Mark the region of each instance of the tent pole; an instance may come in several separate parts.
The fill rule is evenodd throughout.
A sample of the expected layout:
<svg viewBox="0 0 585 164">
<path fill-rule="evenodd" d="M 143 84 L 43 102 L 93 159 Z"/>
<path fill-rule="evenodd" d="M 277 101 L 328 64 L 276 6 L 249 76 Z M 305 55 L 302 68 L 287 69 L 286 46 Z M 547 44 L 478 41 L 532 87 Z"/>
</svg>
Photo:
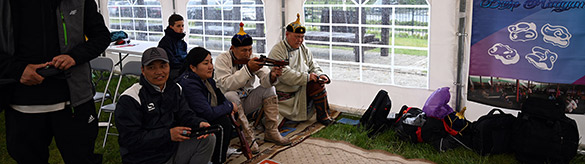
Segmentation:
<svg viewBox="0 0 585 164">
<path fill-rule="evenodd" d="M 462 80 L 462 72 L 463 74 L 462 68 L 465 49 L 465 37 L 467 37 L 467 34 L 465 30 L 466 22 L 466 0 L 460 0 L 460 6 L 459 10 L 460 14 L 459 21 L 458 33 L 457 34 L 459 38 L 458 39 L 458 43 L 457 64 L 457 78 L 455 83 L 454 83 L 456 87 L 456 109 L 454 109 L 458 112 L 462 109 L 461 105 L 463 83 Z"/>
<path fill-rule="evenodd" d="M 285 0 L 281 0 L 281 13 L 282 19 L 280 29 L 281 27 L 281 34 L 282 34 L 281 36 L 284 41 L 285 35 L 285 29 L 282 27 L 285 27 L 286 23 L 285 22 Z"/>
<path fill-rule="evenodd" d="M 173 9 L 173 13 L 176 14 L 176 6 L 175 1 L 177 0 L 172 0 L 173 6 L 172 4 Z"/>
</svg>

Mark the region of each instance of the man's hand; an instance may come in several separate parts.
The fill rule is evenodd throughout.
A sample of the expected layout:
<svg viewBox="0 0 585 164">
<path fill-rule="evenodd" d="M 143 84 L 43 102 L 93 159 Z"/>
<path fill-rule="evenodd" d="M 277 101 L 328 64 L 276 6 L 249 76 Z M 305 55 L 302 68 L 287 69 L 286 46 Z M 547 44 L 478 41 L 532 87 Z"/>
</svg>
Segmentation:
<svg viewBox="0 0 585 164">
<path fill-rule="evenodd" d="M 183 131 L 186 131 L 186 135 L 192 134 L 191 133 L 191 128 L 187 127 L 178 126 L 170 129 L 171 140 L 173 141 L 180 142 L 190 139 L 189 137 L 185 136 L 182 135 Z"/>
<path fill-rule="evenodd" d="M 255 58 L 250 59 L 247 64 L 248 69 L 249 69 L 251 73 L 252 71 L 252 73 L 257 71 L 258 70 L 264 66 L 260 65 L 264 63 L 263 62 L 257 61 L 255 60 L 258 60 L 258 57 L 253 57 Z"/>
<path fill-rule="evenodd" d="M 319 82 L 318 81 L 318 75 L 314 73 L 310 73 L 309 81 Z"/>
<path fill-rule="evenodd" d="M 329 83 L 329 78 L 327 76 L 323 75 L 322 75 L 320 76 L 319 76 L 323 83 Z"/>
<path fill-rule="evenodd" d="M 211 125 L 207 122 L 201 122 L 199 126 L 201 128 L 209 127 Z M 210 134 L 207 134 L 199 136 L 198 135 L 197 139 L 207 138 L 209 135 Z"/>
<path fill-rule="evenodd" d="M 231 114 L 236 114 L 238 111 L 238 107 L 236 103 L 232 102 L 233 108 Z"/>
<path fill-rule="evenodd" d="M 66 70 L 75 65 L 77 65 L 76 64 L 75 60 L 68 55 L 64 54 L 60 55 L 59 55 L 53 58 L 52 62 L 51 60 L 51 65 L 52 65 L 57 68 L 62 70 Z"/>
<path fill-rule="evenodd" d="M 282 75 L 282 66 L 275 66 L 273 67 L 272 68 L 270 73 L 270 77 L 271 83 L 274 83 L 278 77 Z"/>
<path fill-rule="evenodd" d="M 22 74 L 20 79 L 20 83 L 31 86 L 32 85 L 36 85 L 41 84 L 44 79 L 44 77 L 43 77 L 37 73 L 36 72 L 37 69 L 45 67 L 49 65 L 49 63 L 45 63 L 41 64 L 28 64 Z"/>
</svg>

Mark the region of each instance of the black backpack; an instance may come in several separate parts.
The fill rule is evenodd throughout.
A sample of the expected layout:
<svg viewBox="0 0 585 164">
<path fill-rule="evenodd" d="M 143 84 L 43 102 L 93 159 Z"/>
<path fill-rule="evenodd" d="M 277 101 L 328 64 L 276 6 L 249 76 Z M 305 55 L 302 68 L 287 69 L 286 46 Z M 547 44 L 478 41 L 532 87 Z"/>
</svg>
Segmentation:
<svg viewBox="0 0 585 164">
<path fill-rule="evenodd" d="M 422 110 L 418 108 L 414 107 L 410 107 L 403 105 L 393 126 L 394 129 L 399 139 L 416 143 L 422 142 L 422 138 L 420 139 L 416 132 L 425 124 L 427 119 Z M 405 119 L 417 119 L 418 116 L 418 120 L 414 124 L 410 123 L 405 123 Z"/>
<path fill-rule="evenodd" d="M 514 150 L 517 160 L 523 163 L 569 163 L 571 159 L 575 156 L 578 148 L 579 140 L 579 134 L 576 123 L 573 119 L 568 118 L 564 113 L 565 104 L 561 101 L 553 100 L 543 97 L 537 97 L 533 96 L 528 98 L 524 103 L 521 110 L 522 111 L 518 116 L 518 120 L 514 127 L 515 131 L 514 138 Z"/>
<path fill-rule="evenodd" d="M 360 120 L 360 127 L 362 127 L 366 130 L 369 130 L 368 135 L 370 137 L 374 136 L 375 134 L 380 133 L 388 129 L 392 122 L 386 119 L 391 109 L 391 101 L 388 95 L 388 92 L 384 90 L 380 90 L 377 94 L 373 101 L 363 115 Z"/>
<path fill-rule="evenodd" d="M 499 154 L 512 152 L 512 148 L 510 146 L 512 139 L 513 129 L 513 125 L 516 121 L 516 117 L 510 114 L 505 114 L 502 110 L 498 109 L 493 109 L 486 115 L 482 116 L 476 121 L 472 123 L 471 132 L 472 130 L 471 145 L 472 149 L 481 155 L 495 154 Z M 500 114 L 494 114 L 497 110 Z"/>
</svg>

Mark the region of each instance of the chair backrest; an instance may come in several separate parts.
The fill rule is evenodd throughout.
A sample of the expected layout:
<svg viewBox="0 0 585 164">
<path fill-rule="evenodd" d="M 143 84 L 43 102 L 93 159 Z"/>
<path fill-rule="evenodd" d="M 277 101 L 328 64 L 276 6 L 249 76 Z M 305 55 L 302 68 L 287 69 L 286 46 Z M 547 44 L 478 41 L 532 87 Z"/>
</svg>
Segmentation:
<svg viewBox="0 0 585 164">
<path fill-rule="evenodd" d="M 114 66 L 114 62 L 111 58 L 105 57 L 98 57 L 90 61 L 91 68 L 94 70 L 104 71 L 108 71 L 110 72 L 112 71 Z"/>
<path fill-rule="evenodd" d="M 140 76 L 142 72 L 141 73 L 141 68 L 142 66 L 141 61 L 130 61 L 125 64 L 124 64 L 122 68 L 121 75 L 118 80 L 118 82 L 115 91 L 113 101 L 113 103 L 115 103 L 119 95 L 120 90 L 120 85 L 124 76 L 129 75 L 133 75 Z"/>
<path fill-rule="evenodd" d="M 141 61 L 130 61 L 125 64 L 124 65 L 121 74 L 124 75 L 133 75 L 140 76 L 142 72 L 141 71 L 142 64 Z"/>
<path fill-rule="evenodd" d="M 107 72 L 110 74 L 107 78 L 106 84 L 103 91 L 99 91 L 95 94 L 101 93 L 101 96 L 96 97 L 95 95 L 94 97 L 94 101 L 99 100 L 100 100 L 100 109 L 103 104 L 104 104 L 106 99 L 110 99 L 111 97 L 109 93 L 109 91 L 110 83 L 114 74 L 114 62 L 111 58 L 107 57 L 102 57 L 100 56 L 90 61 L 91 68 L 94 75 L 98 75 L 98 78 L 93 80 L 94 87 L 95 86 L 97 86 L 99 81 L 101 81 L 105 79 L 104 74 L 102 73 Z M 101 108 L 98 114 L 98 119 L 101 113 Z"/>
</svg>

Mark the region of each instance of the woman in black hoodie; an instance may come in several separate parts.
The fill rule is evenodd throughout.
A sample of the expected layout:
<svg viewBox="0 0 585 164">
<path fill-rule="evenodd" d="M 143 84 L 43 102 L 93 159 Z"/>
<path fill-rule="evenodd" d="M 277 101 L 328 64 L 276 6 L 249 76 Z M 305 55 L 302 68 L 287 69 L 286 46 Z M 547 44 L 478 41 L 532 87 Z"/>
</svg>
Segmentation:
<svg viewBox="0 0 585 164">
<path fill-rule="evenodd" d="M 183 17 L 177 14 L 173 14 L 168 18 L 169 26 L 165 30 L 165 35 L 159 42 L 158 47 L 163 48 L 166 52 L 168 56 L 169 60 L 170 70 L 169 79 L 174 80 L 180 75 L 179 71 L 181 68 L 185 58 L 187 55 L 187 43 L 182 39 L 187 35 L 183 32 L 184 28 L 184 21 Z"/>
</svg>

